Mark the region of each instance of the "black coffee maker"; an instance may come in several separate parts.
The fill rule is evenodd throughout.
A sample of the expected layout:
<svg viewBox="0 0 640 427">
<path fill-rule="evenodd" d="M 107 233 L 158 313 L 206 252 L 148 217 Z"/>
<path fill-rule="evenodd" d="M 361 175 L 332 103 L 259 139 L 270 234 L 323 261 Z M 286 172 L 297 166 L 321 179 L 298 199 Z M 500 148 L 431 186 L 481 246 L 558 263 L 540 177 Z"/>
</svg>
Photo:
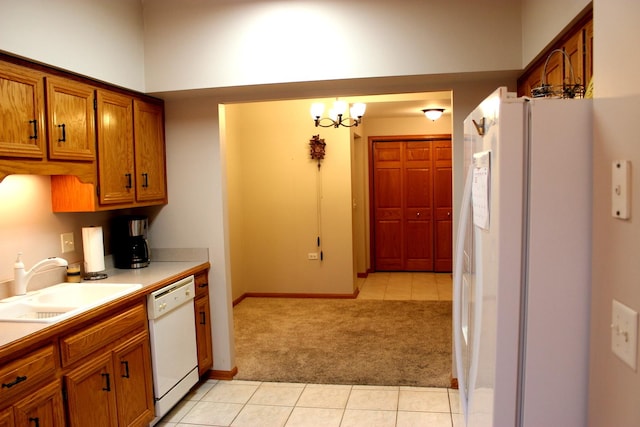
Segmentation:
<svg viewBox="0 0 640 427">
<path fill-rule="evenodd" d="M 147 267 L 150 262 L 150 256 L 147 238 L 148 218 L 145 216 L 129 215 L 115 218 L 112 223 L 112 250 L 115 268 L 132 269 Z"/>
</svg>

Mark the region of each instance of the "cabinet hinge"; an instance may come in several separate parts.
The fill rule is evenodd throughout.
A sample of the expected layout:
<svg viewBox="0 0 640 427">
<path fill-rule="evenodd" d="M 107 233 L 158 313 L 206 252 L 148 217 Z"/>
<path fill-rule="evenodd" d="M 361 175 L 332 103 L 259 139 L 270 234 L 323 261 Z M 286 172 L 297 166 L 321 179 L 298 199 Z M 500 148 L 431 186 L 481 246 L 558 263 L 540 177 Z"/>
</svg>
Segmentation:
<svg viewBox="0 0 640 427">
<path fill-rule="evenodd" d="M 64 401 L 67 401 L 68 399 L 68 397 L 67 388 L 63 386 L 62 389 L 62 396 Z"/>
<path fill-rule="evenodd" d="M 94 97 L 93 104 L 94 111 L 95 110 L 97 110 L 97 98 Z"/>
<path fill-rule="evenodd" d="M 96 185 L 96 190 L 97 196 L 99 199 L 100 195 L 100 185 Z"/>
</svg>

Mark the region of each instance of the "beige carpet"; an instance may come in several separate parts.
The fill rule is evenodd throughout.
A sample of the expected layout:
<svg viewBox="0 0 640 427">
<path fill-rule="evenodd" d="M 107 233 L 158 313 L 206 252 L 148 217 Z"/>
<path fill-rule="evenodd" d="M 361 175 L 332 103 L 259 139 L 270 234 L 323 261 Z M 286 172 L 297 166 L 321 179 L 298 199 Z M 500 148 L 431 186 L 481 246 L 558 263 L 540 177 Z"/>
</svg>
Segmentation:
<svg viewBox="0 0 640 427">
<path fill-rule="evenodd" d="M 394 301 L 339 299 L 246 298 L 234 308 L 234 320 L 237 379 L 284 382 L 377 385 L 398 385 L 436 387 L 450 387 L 451 363 L 451 301 Z"/>
</svg>

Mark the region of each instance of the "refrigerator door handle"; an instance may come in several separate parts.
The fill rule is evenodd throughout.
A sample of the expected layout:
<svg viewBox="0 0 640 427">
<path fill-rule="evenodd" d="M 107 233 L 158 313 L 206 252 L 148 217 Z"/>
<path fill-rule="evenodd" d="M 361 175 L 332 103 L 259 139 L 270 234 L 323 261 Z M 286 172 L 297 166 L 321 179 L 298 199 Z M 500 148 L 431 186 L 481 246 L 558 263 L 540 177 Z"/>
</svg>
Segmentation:
<svg viewBox="0 0 640 427">
<path fill-rule="evenodd" d="M 454 350 L 456 362 L 460 399 L 463 414 L 466 422 L 468 410 L 467 399 L 467 387 L 463 363 L 462 346 L 462 317 L 462 280 L 464 248 L 467 224 L 470 218 L 471 193 L 473 170 L 473 164 L 468 169 L 461 205 L 461 211 L 458 223 L 454 268 L 453 299 Z"/>
</svg>

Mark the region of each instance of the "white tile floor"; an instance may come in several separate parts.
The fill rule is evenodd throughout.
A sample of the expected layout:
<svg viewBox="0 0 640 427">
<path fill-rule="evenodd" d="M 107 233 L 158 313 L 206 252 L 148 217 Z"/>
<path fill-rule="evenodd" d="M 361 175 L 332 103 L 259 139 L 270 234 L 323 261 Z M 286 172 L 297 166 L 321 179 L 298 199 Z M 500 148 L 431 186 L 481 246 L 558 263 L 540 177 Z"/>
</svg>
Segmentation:
<svg viewBox="0 0 640 427">
<path fill-rule="evenodd" d="M 185 397 L 173 410 L 162 419 L 158 426 L 192 427 L 205 426 L 236 426 L 259 427 L 283 426 L 290 427 L 406 427 L 462 427 L 457 390 L 449 389 L 387 386 L 335 385 L 210 380 L 200 384 Z M 366 278 L 359 279 L 359 299 L 410 300 L 451 300 L 452 290 L 450 273 L 393 273 L 381 272 L 371 274 Z"/>
<path fill-rule="evenodd" d="M 289 427 L 403 427 L 407 426 L 434 427 L 456 427 L 462 425 L 458 407 L 458 391 L 450 389 L 389 386 L 332 385 L 235 381 L 220 381 L 210 380 L 200 384 L 181 401 L 158 425 L 179 427 L 210 426 L 236 426 L 259 427 L 284 426 Z"/>
</svg>

